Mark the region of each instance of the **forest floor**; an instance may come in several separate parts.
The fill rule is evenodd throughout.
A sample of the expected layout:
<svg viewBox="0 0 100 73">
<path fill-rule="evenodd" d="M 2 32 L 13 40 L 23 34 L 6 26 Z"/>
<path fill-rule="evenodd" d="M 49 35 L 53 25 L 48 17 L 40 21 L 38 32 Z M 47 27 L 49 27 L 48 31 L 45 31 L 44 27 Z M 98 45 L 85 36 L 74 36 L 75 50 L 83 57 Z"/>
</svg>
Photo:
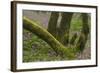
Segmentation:
<svg viewBox="0 0 100 73">
<path fill-rule="evenodd" d="M 59 55 L 57 55 L 55 51 L 44 41 L 34 34 L 26 30 L 24 30 L 23 33 L 24 34 L 23 39 L 24 39 L 23 46 L 23 52 L 24 50 L 23 55 L 23 62 L 31 62 L 46 61 L 62 61 L 60 60 L 64 61 L 62 60 L 67 60 L 67 58 L 63 58 Z M 83 51 L 82 53 L 77 54 L 77 58 L 75 60 L 90 59 L 91 55 L 90 50 L 90 46 L 89 48 L 88 44 L 87 42 L 86 47 Z"/>
</svg>

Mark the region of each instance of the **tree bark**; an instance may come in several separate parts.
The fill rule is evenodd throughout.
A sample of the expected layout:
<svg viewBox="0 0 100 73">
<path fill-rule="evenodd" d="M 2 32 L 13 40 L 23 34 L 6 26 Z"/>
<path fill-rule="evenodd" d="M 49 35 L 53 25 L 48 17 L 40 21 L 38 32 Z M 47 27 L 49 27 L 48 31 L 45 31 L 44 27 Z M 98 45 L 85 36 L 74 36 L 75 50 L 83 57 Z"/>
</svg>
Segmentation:
<svg viewBox="0 0 100 73">
<path fill-rule="evenodd" d="M 78 33 L 74 33 L 72 37 L 69 42 L 71 45 L 75 45 L 75 40 L 76 40 L 78 35 L 76 34 Z"/>
<path fill-rule="evenodd" d="M 44 29 L 35 22 L 30 20 L 31 19 L 29 19 L 25 17 L 23 19 L 23 27 L 31 32 L 35 34 L 45 41 L 53 48 L 55 52 L 63 57 L 67 57 L 69 59 L 74 59 L 75 57 L 75 56 L 72 50 L 71 49 L 64 46 L 51 35 L 48 31 Z"/>
<path fill-rule="evenodd" d="M 61 42 L 65 45 L 67 45 L 69 41 L 69 34 L 70 24 L 72 17 L 73 13 L 69 12 L 70 13 L 66 12 L 63 12 L 62 15 L 62 17 L 59 29 L 60 33 L 59 31 L 59 38 L 60 42 Z M 67 37 L 67 38 L 66 39 L 66 37 Z"/>
<path fill-rule="evenodd" d="M 82 24 L 83 22 L 82 26 L 82 30 L 78 41 L 76 45 L 77 45 L 78 50 L 81 52 L 84 50 L 86 42 L 87 42 L 89 31 L 89 23 L 88 25 L 89 21 L 88 18 L 89 18 L 88 14 L 84 13 L 82 13 Z"/>
<path fill-rule="evenodd" d="M 48 25 L 48 30 L 52 35 L 56 37 L 57 35 L 56 36 L 57 32 L 57 23 L 59 15 L 59 12 L 52 12 L 50 18 Z"/>
</svg>

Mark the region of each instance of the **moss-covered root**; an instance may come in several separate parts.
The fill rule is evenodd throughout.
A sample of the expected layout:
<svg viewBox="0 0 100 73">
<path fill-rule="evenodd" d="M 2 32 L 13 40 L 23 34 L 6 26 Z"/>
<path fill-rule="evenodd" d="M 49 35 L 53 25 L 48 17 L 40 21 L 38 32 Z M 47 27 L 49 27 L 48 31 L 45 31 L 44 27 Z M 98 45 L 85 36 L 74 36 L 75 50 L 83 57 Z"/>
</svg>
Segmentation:
<svg viewBox="0 0 100 73">
<path fill-rule="evenodd" d="M 63 57 L 67 57 L 69 59 L 73 59 L 74 58 L 74 54 L 69 50 L 71 49 L 69 49 L 64 46 L 57 40 L 46 30 L 44 29 L 35 22 L 30 20 L 31 19 L 29 19 L 25 17 L 23 17 L 23 27 L 28 30 L 35 34 L 48 43 L 55 51 L 55 52 Z"/>
</svg>

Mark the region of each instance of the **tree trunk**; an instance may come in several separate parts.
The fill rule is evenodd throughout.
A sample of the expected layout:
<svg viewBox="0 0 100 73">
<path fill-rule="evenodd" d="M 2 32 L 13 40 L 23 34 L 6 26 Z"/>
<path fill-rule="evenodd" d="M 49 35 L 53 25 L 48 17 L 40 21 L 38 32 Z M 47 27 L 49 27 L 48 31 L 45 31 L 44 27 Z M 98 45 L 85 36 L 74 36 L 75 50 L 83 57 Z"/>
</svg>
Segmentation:
<svg viewBox="0 0 100 73">
<path fill-rule="evenodd" d="M 59 29 L 60 33 L 59 31 L 59 38 L 60 42 L 61 42 L 65 45 L 67 45 L 69 40 L 69 34 L 70 24 L 72 17 L 73 13 L 69 12 L 70 13 L 66 12 L 63 12 L 62 15 L 62 17 Z"/>
<path fill-rule="evenodd" d="M 59 15 L 59 12 L 51 12 L 51 13 L 50 19 L 48 25 L 48 30 L 52 35 L 56 37 L 57 31 L 57 23 Z"/>
<path fill-rule="evenodd" d="M 71 48 L 67 48 L 64 46 L 51 35 L 48 31 L 44 29 L 35 22 L 28 19 L 29 18 L 24 17 L 23 20 L 23 27 L 28 30 L 35 34 L 45 41 L 53 48 L 55 52 L 63 57 L 67 57 L 69 59 L 73 59 L 75 56 L 72 51 L 72 50 L 69 49 Z"/>
<path fill-rule="evenodd" d="M 75 45 L 75 40 L 76 40 L 78 35 L 76 34 L 78 33 L 74 33 L 72 37 L 69 42 L 70 45 Z"/>
<path fill-rule="evenodd" d="M 87 42 L 89 31 L 89 27 L 88 20 L 89 22 L 88 17 L 89 17 L 88 14 L 84 13 L 82 13 L 82 21 L 83 25 L 82 23 L 82 29 L 81 34 L 77 43 L 77 47 L 80 52 L 82 52 L 84 50 L 86 42 Z"/>
</svg>

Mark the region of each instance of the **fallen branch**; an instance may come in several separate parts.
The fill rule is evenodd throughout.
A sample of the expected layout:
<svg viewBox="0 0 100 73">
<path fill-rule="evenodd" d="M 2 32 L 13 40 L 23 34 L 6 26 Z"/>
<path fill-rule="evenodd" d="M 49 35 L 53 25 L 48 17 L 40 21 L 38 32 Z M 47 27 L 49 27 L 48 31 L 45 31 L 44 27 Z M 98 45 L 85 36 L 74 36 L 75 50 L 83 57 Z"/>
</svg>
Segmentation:
<svg viewBox="0 0 100 73">
<path fill-rule="evenodd" d="M 54 36 L 53 36 L 46 30 L 37 24 L 36 22 L 29 19 L 25 17 L 23 17 L 23 27 L 31 32 L 35 34 L 45 41 L 53 48 L 55 52 L 63 57 L 67 57 L 69 59 L 74 59 L 75 55 L 73 53 L 70 49 L 71 48 L 68 48 L 62 45 L 59 41 L 54 38 Z"/>
</svg>

